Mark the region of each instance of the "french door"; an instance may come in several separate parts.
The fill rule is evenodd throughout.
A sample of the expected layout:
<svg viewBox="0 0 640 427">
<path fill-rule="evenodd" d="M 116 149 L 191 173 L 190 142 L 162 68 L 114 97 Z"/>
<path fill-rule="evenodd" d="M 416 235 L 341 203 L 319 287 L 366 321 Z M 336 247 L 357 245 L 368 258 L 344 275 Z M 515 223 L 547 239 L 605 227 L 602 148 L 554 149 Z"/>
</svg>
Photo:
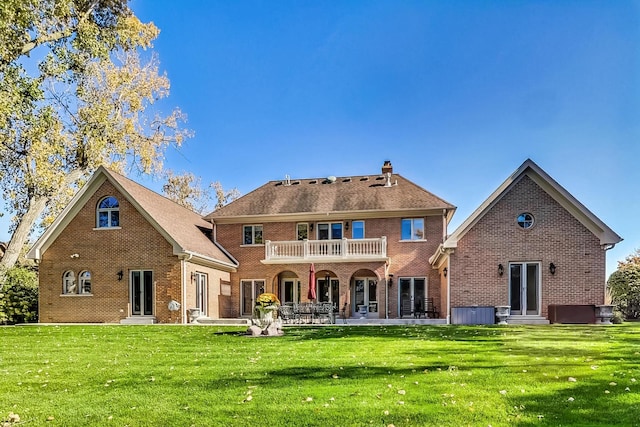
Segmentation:
<svg viewBox="0 0 640 427">
<path fill-rule="evenodd" d="M 357 316 L 378 317 L 377 284 L 377 279 L 373 278 L 356 278 L 354 281 L 354 302 L 352 306 L 354 311 L 354 315 Z"/>
<path fill-rule="evenodd" d="M 252 315 L 255 305 L 256 300 L 259 295 L 265 292 L 265 280 L 241 280 L 241 315 L 246 316 Z"/>
<path fill-rule="evenodd" d="M 339 301 L 339 282 L 337 279 L 327 278 L 321 279 L 316 279 L 317 283 L 317 301 L 320 302 L 330 303 L 334 303 L 336 308 Z"/>
<path fill-rule="evenodd" d="M 413 316 L 416 308 L 423 310 L 425 309 L 426 291 L 426 278 L 399 278 L 399 317 L 408 317 Z"/>
<path fill-rule="evenodd" d="M 199 309 L 202 316 L 207 316 L 207 306 L 208 308 L 207 299 L 208 288 L 207 283 L 207 275 L 204 273 L 195 272 L 196 299 L 196 308 Z"/>
<path fill-rule="evenodd" d="M 540 264 L 536 262 L 523 262 L 521 263 L 510 263 L 510 271 L 509 284 L 510 296 L 511 314 L 518 315 L 539 315 L 540 311 Z"/>
<path fill-rule="evenodd" d="M 291 304 L 300 302 L 300 282 L 296 280 L 292 279 L 284 279 L 282 282 L 282 289 L 280 299 L 282 304 Z"/>
<path fill-rule="evenodd" d="M 152 316 L 154 312 L 154 299 L 153 278 L 152 271 L 146 270 L 134 270 L 130 272 L 130 294 L 132 315 L 141 316 Z"/>
</svg>

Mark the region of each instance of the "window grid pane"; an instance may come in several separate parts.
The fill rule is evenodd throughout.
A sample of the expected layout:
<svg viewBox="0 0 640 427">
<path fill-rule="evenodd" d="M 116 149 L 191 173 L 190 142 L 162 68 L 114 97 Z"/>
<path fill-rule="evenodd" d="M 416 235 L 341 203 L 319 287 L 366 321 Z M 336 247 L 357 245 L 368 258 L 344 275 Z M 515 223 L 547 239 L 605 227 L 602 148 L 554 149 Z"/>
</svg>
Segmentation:
<svg viewBox="0 0 640 427">
<path fill-rule="evenodd" d="M 355 239 L 363 239 L 364 237 L 364 221 L 353 221 L 352 224 L 352 238 Z"/>
</svg>

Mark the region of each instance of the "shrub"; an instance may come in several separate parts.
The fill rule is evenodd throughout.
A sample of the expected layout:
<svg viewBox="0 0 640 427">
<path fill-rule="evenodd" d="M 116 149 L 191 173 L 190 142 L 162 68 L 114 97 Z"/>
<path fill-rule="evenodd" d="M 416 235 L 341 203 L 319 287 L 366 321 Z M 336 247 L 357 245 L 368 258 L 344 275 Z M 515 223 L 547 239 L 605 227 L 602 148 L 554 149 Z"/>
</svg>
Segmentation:
<svg viewBox="0 0 640 427">
<path fill-rule="evenodd" d="M 636 250 L 634 254 L 630 255 L 623 261 L 618 262 L 618 268 L 609 278 L 607 285 L 612 301 L 623 314 L 626 319 L 636 319 L 640 318 L 640 250 Z"/>
<path fill-rule="evenodd" d="M 38 318 L 38 283 L 37 274 L 32 270 L 22 267 L 15 267 L 7 270 L 5 280 L 0 289 L 0 324 L 12 324 L 30 322 L 37 322 Z"/>
</svg>

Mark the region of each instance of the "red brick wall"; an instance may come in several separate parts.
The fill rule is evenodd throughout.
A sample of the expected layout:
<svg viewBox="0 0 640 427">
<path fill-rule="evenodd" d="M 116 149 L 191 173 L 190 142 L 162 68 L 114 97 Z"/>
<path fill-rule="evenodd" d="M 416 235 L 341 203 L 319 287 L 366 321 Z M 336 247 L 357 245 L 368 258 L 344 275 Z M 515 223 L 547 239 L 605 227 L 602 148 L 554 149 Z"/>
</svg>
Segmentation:
<svg viewBox="0 0 640 427">
<path fill-rule="evenodd" d="M 170 312 L 167 307 L 169 300 L 181 301 L 180 288 L 180 261 L 172 252 L 172 247 L 146 220 L 109 182 L 105 182 L 90 199 L 43 255 L 40 265 L 40 322 L 117 322 L 128 316 L 129 290 L 129 270 L 152 270 L 155 284 L 155 315 L 159 322 L 173 323 L 180 320 L 180 312 Z M 96 229 L 96 207 L 100 199 L 108 195 L 116 196 L 120 204 L 120 229 Z M 62 277 L 66 270 L 73 270 L 76 276 L 83 270 L 90 270 L 92 277 L 92 295 L 62 295 Z M 125 273 L 122 281 L 117 281 L 117 273 L 120 269 Z M 78 258 L 70 258 L 77 253 Z"/>
<path fill-rule="evenodd" d="M 425 219 L 425 233 L 427 240 L 418 242 L 401 242 L 401 218 L 389 218 L 365 219 L 365 238 L 387 237 L 387 254 L 391 259 L 389 272 L 394 275 L 393 286 L 387 289 L 384 282 L 384 262 L 366 262 L 314 263 L 318 277 L 324 277 L 327 270 L 340 281 L 340 309 L 346 301 L 351 309 L 352 296 L 350 286 L 354 277 L 365 275 L 378 278 L 377 297 L 380 317 L 384 319 L 385 290 L 389 289 L 389 318 L 397 318 L 398 308 L 398 279 L 402 277 L 426 277 L 428 285 L 428 296 L 434 298 L 439 309 L 443 306 L 439 273 L 429 265 L 428 259 L 435 251 L 442 238 L 442 216 L 430 216 Z M 259 262 L 265 258 L 265 245 L 243 246 L 243 224 L 221 224 L 216 226 L 217 241 L 241 263 L 238 272 L 231 274 L 232 294 L 235 309 L 234 316 L 240 316 L 240 279 L 258 279 L 266 281 L 266 291 L 278 293 L 278 275 L 284 272 L 292 272 L 301 283 L 301 301 L 306 300 L 308 288 L 309 263 L 266 265 Z M 263 224 L 263 240 L 280 241 L 296 240 L 296 222 L 261 222 L 257 221 L 250 224 Z M 345 237 L 351 238 L 350 230 L 344 232 Z M 315 228 L 311 235 L 315 236 Z"/>
<path fill-rule="evenodd" d="M 458 243 L 458 247 L 450 257 L 451 306 L 484 305 L 509 305 L 509 262 L 540 262 L 541 272 L 542 315 L 546 317 L 548 304 L 602 304 L 604 300 L 605 266 L 605 251 L 601 249 L 598 238 L 592 233 L 528 177 L 524 175 Z M 535 217 L 535 226 L 525 231 L 516 222 L 517 215 L 524 212 L 530 212 Z M 553 263 L 558 267 L 554 276 L 549 273 L 549 263 Z M 504 265 L 504 275 L 498 276 L 498 264 Z"/>
</svg>

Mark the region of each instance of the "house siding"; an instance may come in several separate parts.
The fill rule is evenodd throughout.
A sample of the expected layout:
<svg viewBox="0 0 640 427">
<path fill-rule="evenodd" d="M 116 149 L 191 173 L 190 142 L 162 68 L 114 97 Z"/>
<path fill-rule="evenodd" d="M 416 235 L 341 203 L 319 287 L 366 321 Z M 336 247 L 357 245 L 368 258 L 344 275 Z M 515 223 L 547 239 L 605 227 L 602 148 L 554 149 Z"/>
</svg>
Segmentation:
<svg viewBox="0 0 640 427">
<path fill-rule="evenodd" d="M 39 313 L 41 322 L 118 322 L 129 315 L 129 271 L 134 270 L 153 270 L 154 292 L 154 309 L 156 320 L 163 323 L 181 322 L 180 312 L 169 312 L 168 303 L 172 300 L 180 301 L 181 264 L 177 257 L 173 254 L 171 245 L 151 225 L 107 180 L 99 188 L 44 253 L 40 262 L 40 279 Z M 101 198 L 109 195 L 117 197 L 120 207 L 120 229 L 96 229 L 96 207 Z M 62 277 L 66 270 L 73 270 L 76 276 L 83 270 L 91 271 L 92 295 L 62 295 Z M 121 269 L 125 275 L 119 282 L 116 275 Z M 78 258 L 70 258 L 77 253 Z"/>
<path fill-rule="evenodd" d="M 526 175 L 521 178 L 458 242 L 457 247 L 450 256 L 451 306 L 488 305 L 509 305 L 509 262 L 539 262 L 541 267 L 541 315 L 546 317 L 549 304 L 602 304 L 604 300 L 605 266 L 605 252 L 600 246 L 599 239 Z M 524 212 L 530 212 L 535 217 L 535 226 L 525 231 L 516 222 L 517 216 Z M 549 271 L 549 263 L 554 263 L 557 268 L 553 276 Z M 504 275 L 498 275 L 498 264 L 504 265 Z"/>
</svg>

